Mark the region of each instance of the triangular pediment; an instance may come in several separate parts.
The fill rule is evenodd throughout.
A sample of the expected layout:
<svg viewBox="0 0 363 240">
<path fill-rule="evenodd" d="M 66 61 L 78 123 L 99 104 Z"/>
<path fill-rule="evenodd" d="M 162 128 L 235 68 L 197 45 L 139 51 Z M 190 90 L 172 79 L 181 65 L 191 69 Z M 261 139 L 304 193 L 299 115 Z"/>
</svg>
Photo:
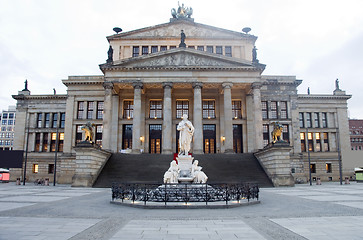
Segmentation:
<svg viewBox="0 0 363 240">
<path fill-rule="evenodd" d="M 152 54 L 145 55 L 137 57 L 125 59 L 120 61 L 113 62 L 113 64 L 107 64 L 101 65 L 101 68 L 167 68 L 171 67 L 175 68 L 192 67 L 217 67 L 221 68 L 248 67 L 253 67 L 252 63 L 245 60 L 213 54 L 193 49 L 183 48 L 171 49 L 173 50 L 164 51 Z"/>
<path fill-rule="evenodd" d="M 256 40 L 258 38 L 252 35 L 220 28 L 198 23 L 192 21 L 184 20 L 178 20 L 172 22 L 166 23 L 144 28 L 122 33 L 113 35 L 108 37 L 108 40 L 125 39 L 131 39 L 140 38 L 144 39 L 161 37 L 166 38 L 176 38 L 180 37 L 181 30 L 183 30 L 188 38 L 217 38 L 238 39 L 245 38 L 252 39 Z"/>
</svg>

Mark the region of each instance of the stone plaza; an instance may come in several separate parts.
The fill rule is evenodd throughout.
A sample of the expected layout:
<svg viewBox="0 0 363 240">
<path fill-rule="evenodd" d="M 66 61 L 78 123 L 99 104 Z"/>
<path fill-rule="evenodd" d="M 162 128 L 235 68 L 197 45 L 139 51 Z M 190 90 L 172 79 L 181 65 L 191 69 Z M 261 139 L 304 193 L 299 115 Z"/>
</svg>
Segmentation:
<svg viewBox="0 0 363 240">
<path fill-rule="evenodd" d="M 68 185 L 48 186 L 36 186 L 32 184 L 17 186 L 13 182 L 0 185 L 0 239 L 34 240 L 51 239 L 55 240 L 66 239 L 175 239 L 317 239 L 363 239 L 362 231 L 363 225 L 363 184 L 352 182 L 348 185 L 339 185 L 339 183 L 323 183 L 323 185 L 312 185 L 302 184 L 292 188 L 261 188 L 260 197 L 261 203 L 253 205 L 227 209 L 143 209 L 111 204 L 111 190 L 107 188 L 73 188 Z"/>
</svg>

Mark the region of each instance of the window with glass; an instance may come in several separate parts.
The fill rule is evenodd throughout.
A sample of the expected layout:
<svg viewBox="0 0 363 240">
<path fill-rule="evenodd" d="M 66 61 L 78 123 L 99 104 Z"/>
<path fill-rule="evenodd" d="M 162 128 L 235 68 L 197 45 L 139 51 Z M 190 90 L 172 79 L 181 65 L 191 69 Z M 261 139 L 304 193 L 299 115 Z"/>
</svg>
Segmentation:
<svg viewBox="0 0 363 240">
<path fill-rule="evenodd" d="M 57 128 L 58 126 L 57 127 L 58 117 L 58 113 L 53 113 L 52 120 L 52 128 Z"/>
<path fill-rule="evenodd" d="M 48 164 L 48 174 L 53 174 L 54 172 L 54 164 Z"/>
<path fill-rule="evenodd" d="M 38 113 L 37 118 L 37 128 L 42 128 L 42 113 Z"/>
<path fill-rule="evenodd" d="M 322 113 L 322 126 L 323 128 L 327 128 L 328 127 L 327 120 L 327 113 Z"/>
<path fill-rule="evenodd" d="M 133 49 L 133 57 L 138 57 L 139 55 L 139 47 L 138 46 L 134 46 Z"/>
<path fill-rule="evenodd" d="M 195 46 L 188 46 L 188 48 L 193 49 L 195 49 Z"/>
<path fill-rule="evenodd" d="M 315 128 L 320 128 L 320 124 L 319 113 L 314 113 L 314 124 Z"/>
<path fill-rule="evenodd" d="M 49 134 L 47 133 L 43 133 L 43 139 L 42 150 L 43 152 L 47 152 L 48 150 L 48 136 Z"/>
<path fill-rule="evenodd" d="M 56 151 L 56 147 L 57 135 L 56 133 L 51 133 L 51 141 L 50 150 L 51 152 L 55 152 Z"/>
<path fill-rule="evenodd" d="M 299 115 L 299 124 L 300 128 L 304 128 L 304 124 L 305 126 L 304 121 L 304 113 L 300 112 Z"/>
<path fill-rule="evenodd" d="M 308 135 L 308 150 L 311 151 L 309 152 L 314 151 L 313 142 L 313 133 L 309 132 Z"/>
<path fill-rule="evenodd" d="M 187 100 L 177 100 L 176 103 L 176 118 L 180 118 L 185 114 L 189 116 L 189 101 Z"/>
<path fill-rule="evenodd" d="M 269 125 L 267 124 L 263 124 L 263 146 L 265 146 L 269 144 Z"/>
<path fill-rule="evenodd" d="M 167 50 L 167 46 L 161 46 L 160 49 L 160 51 L 166 51 Z"/>
<path fill-rule="evenodd" d="M 2 120 L 2 125 L 6 125 L 7 124 L 7 120 Z"/>
<path fill-rule="evenodd" d="M 311 113 L 306 113 L 306 122 L 307 126 L 305 127 L 310 128 L 312 127 L 312 122 Z"/>
<path fill-rule="evenodd" d="M 123 116 L 124 119 L 132 119 L 133 117 L 133 106 L 134 108 L 133 101 L 131 100 L 126 100 L 125 102 L 124 100 Z"/>
<path fill-rule="evenodd" d="M 95 143 L 100 146 L 102 146 L 102 137 L 103 129 L 103 125 L 96 125 Z"/>
<path fill-rule="evenodd" d="M 211 53 L 215 52 L 213 50 L 213 46 L 207 46 L 206 48 L 207 52 Z"/>
<path fill-rule="evenodd" d="M 223 53 L 223 47 L 221 46 L 216 46 L 216 54 L 218 54 L 222 55 Z"/>
<path fill-rule="evenodd" d="M 64 128 L 65 126 L 65 113 L 61 113 L 60 118 L 60 128 Z"/>
<path fill-rule="evenodd" d="M 316 164 L 310 164 L 310 169 L 311 173 L 316 173 Z"/>
<path fill-rule="evenodd" d="M 8 118 L 8 113 L 3 113 L 2 117 L 4 118 Z"/>
<path fill-rule="evenodd" d="M 49 128 L 50 126 L 50 113 L 45 113 L 45 121 L 44 126 L 45 128 Z"/>
<path fill-rule="evenodd" d="M 282 101 L 281 103 L 280 101 L 280 115 L 281 113 L 280 118 L 282 119 L 286 119 L 288 118 L 287 107 L 287 103 L 286 101 Z"/>
<path fill-rule="evenodd" d="M 170 49 L 176 49 L 176 46 L 170 46 Z"/>
<path fill-rule="evenodd" d="M 8 125 L 13 125 L 14 124 L 14 120 L 8 120 Z"/>
<path fill-rule="evenodd" d="M 242 117 L 242 106 L 241 101 L 235 100 L 233 101 L 232 102 L 232 109 L 233 119 L 241 119 Z"/>
<path fill-rule="evenodd" d="M 306 146 L 305 133 L 300 133 L 301 148 L 302 153 L 303 152 L 306 152 Z"/>
<path fill-rule="evenodd" d="M 268 108 L 267 101 L 263 101 L 261 102 L 262 118 L 264 119 L 268 119 Z"/>
<path fill-rule="evenodd" d="M 76 144 L 82 141 L 83 140 L 82 137 L 82 125 L 76 125 L 76 134 L 75 138 Z"/>
<path fill-rule="evenodd" d="M 92 101 L 88 101 L 87 104 L 87 119 L 92 119 L 93 117 L 94 106 L 94 102 Z"/>
<path fill-rule="evenodd" d="M 150 101 L 150 110 L 149 117 L 152 118 L 157 119 L 161 119 L 162 117 L 162 101 L 160 100 L 154 100 Z"/>
<path fill-rule="evenodd" d="M 1 127 L 1 131 L 6 131 L 6 127 Z"/>
<path fill-rule="evenodd" d="M 38 164 L 33 164 L 32 168 L 32 172 L 34 173 L 38 173 L 39 169 L 39 168 Z"/>
<path fill-rule="evenodd" d="M 203 117 L 204 119 L 208 119 L 215 118 L 215 101 L 213 100 L 204 100 L 202 101 L 203 113 Z"/>
<path fill-rule="evenodd" d="M 77 119 L 83 119 L 84 107 L 84 103 L 83 101 L 79 101 L 78 103 L 77 112 Z"/>
<path fill-rule="evenodd" d="M 14 117 L 14 113 L 9 113 L 8 117 L 10 118 L 8 119 L 13 119 Z"/>
<path fill-rule="evenodd" d="M 332 173 L 332 164 L 330 163 L 326 163 L 326 173 Z"/>
<path fill-rule="evenodd" d="M 0 144 L 2 147 L 3 143 L 3 140 L 0 140 Z"/>
<path fill-rule="evenodd" d="M 321 144 L 321 134 L 319 133 L 315 133 L 315 141 L 316 139 L 315 151 L 318 152 L 322 151 Z"/>
<path fill-rule="evenodd" d="M 283 140 L 287 141 L 288 143 L 289 141 L 289 125 L 287 124 L 282 124 L 283 129 L 282 136 Z"/>
<path fill-rule="evenodd" d="M 63 152 L 64 140 L 64 133 L 59 133 L 58 140 L 58 152 Z"/>
<path fill-rule="evenodd" d="M 278 118 L 277 107 L 277 102 L 275 101 L 271 101 L 270 106 L 270 118 L 272 119 L 276 119 Z"/>
<path fill-rule="evenodd" d="M 151 53 L 155 53 L 158 52 L 158 46 L 151 46 Z"/>
<path fill-rule="evenodd" d="M 232 47 L 230 46 L 225 46 L 225 56 L 233 57 L 232 56 Z"/>
<path fill-rule="evenodd" d="M 41 151 L 40 150 L 40 133 L 36 133 L 35 138 L 35 147 L 34 151 L 37 152 Z"/>
<path fill-rule="evenodd" d="M 97 104 L 97 114 L 96 118 L 99 119 L 103 119 L 104 106 L 104 102 L 102 101 L 98 101 Z"/>
<path fill-rule="evenodd" d="M 197 50 L 204 51 L 204 46 L 197 46 Z"/>
<path fill-rule="evenodd" d="M 142 46 L 142 55 L 147 55 L 149 52 L 149 47 L 147 46 Z"/>
<path fill-rule="evenodd" d="M 326 131 L 324 134 L 323 132 L 324 144 L 324 151 L 329 151 L 329 141 L 328 134 Z"/>
</svg>

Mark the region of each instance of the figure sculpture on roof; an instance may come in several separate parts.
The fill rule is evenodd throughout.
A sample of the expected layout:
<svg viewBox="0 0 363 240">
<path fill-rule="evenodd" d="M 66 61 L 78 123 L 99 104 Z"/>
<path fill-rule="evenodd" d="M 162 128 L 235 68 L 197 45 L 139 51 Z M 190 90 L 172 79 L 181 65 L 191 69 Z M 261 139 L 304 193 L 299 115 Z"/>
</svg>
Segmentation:
<svg viewBox="0 0 363 240">
<path fill-rule="evenodd" d="M 183 30 L 181 30 L 181 44 L 180 42 L 179 47 L 184 47 L 185 48 L 186 47 L 185 40 L 186 36 Z"/>
<path fill-rule="evenodd" d="M 335 84 L 336 90 L 340 90 L 339 86 L 339 82 L 338 77 L 335 82 Z"/>
<path fill-rule="evenodd" d="M 113 61 L 113 50 L 112 46 L 110 46 L 108 52 L 107 51 L 108 55 L 108 59 L 105 61 L 108 63 L 112 63 Z"/>
<path fill-rule="evenodd" d="M 21 91 L 28 91 L 28 83 L 27 78 L 24 83 L 25 83 L 24 89 Z"/>
<path fill-rule="evenodd" d="M 178 6 L 177 11 L 175 8 L 171 9 L 171 14 L 173 18 L 191 18 L 191 16 L 193 13 L 193 9 L 190 7 L 185 7 L 183 3 L 180 7 L 180 5 L 178 1 Z"/>
</svg>

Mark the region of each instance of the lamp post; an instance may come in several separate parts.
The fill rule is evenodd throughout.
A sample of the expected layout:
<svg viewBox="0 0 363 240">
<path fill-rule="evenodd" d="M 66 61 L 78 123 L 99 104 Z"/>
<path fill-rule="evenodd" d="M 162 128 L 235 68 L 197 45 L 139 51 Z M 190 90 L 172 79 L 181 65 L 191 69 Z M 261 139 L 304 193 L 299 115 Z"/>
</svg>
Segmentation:
<svg viewBox="0 0 363 240">
<path fill-rule="evenodd" d="M 311 170 L 311 163 L 310 154 L 309 145 L 308 132 L 308 128 L 306 128 L 306 138 L 305 138 L 307 141 L 307 145 L 308 161 L 309 175 L 309 179 L 310 185 L 312 185 L 312 181 Z"/>
</svg>

